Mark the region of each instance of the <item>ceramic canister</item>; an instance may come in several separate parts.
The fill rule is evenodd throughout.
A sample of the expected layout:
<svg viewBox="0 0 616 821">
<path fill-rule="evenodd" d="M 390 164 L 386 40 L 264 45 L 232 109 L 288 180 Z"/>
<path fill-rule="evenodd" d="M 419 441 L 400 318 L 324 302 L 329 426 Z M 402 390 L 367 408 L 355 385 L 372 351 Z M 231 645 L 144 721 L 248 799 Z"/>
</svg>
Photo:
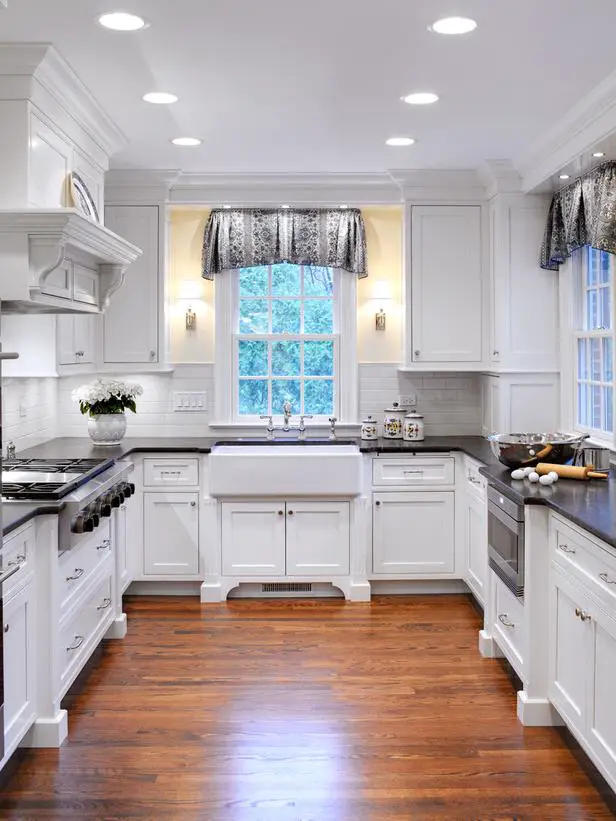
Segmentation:
<svg viewBox="0 0 616 821">
<path fill-rule="evenodd" d="M 368 416 L 366 419 L 362 420 L 361 429 L 361 440 L 376 440 L 378 437 L 377 426 L 377 422 L 372 416 Z"/>
<path fill-rule="evenodd" d="M 403 439 L 407 441 L 422 441 L 424 438 L 424 416 L 414 411 L 412 411 L 405 416 L 403 427 Z"/>
<path fill-rule="evenodd" d="M 402 439 L 402 430 L 405 413 L 404 409 L 400 408 L 397 402 L 394 402 L 391 408 L 385 409 L 385 414 L 383 426 L 383 437 L 389 439 Z"/>
</svg>

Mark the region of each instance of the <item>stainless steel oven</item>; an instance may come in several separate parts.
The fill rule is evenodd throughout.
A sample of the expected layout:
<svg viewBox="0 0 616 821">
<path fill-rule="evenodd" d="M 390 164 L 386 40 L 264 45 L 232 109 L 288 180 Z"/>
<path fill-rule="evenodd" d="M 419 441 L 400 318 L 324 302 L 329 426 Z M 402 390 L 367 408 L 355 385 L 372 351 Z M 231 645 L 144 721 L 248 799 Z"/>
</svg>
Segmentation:
<svg viewBox="0 0 616 821">
<path fill-rule="evenodd" d="M 492 486 L 488 486 L 488 562 L 490 567 L 509 589 L 519 598 L 523 598 L 525 561 L 524 505 L 517 503 L 501 493 Z"/>
</svg>

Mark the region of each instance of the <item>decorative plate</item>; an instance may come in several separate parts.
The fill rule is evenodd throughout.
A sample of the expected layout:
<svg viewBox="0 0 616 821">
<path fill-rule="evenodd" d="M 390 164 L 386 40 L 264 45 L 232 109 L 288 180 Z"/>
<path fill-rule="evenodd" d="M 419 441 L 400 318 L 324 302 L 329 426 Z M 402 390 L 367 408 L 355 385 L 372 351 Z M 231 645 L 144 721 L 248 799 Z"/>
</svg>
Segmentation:
<svg viewBox="0 0 616 821">
<path fill-rule="evenodd" d="M 75 171 L 70 174 L 70 185 L 71 195 L 74 207 L 85 216 L 99 223 L 99 217 L 95 202 L 87 186 L 83 180 Z"/>
</svg>

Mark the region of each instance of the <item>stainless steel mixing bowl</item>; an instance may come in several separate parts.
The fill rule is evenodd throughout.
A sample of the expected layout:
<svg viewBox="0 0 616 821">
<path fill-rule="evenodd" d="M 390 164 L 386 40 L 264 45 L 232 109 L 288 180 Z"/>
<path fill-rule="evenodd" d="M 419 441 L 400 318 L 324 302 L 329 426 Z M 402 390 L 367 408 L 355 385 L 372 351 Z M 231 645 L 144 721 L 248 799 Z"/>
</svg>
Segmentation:
<svg viewBox="0 0 616 821">
<path fill-rule="evenodd" d="M 573 460 L 582 442 L 588 438 L 588 434 L 576 435 L 561 433 L 513 433 L 511 434 L 492 434 L 487 437 L 491 444 L 492 450 L 501 463 L 512 469 L 520 467 L 534 466 L 540 462 L 563 464 Z"/>
</svg>

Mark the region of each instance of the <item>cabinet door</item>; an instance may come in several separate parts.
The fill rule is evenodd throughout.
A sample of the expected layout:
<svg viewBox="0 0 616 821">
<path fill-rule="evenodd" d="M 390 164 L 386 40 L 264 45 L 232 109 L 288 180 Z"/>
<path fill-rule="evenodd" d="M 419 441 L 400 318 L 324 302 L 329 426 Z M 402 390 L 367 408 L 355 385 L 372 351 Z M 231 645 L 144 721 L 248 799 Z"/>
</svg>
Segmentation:
<svg viewBox="0 0 616 821">
<path fill-rule="evenodd" d="M 575 610 L 588 610 L 589 603 L 585 595 L 574 587 L 568 579 L 552 564 L 551 568 L 550 595 L 550 611 L 551 615 L 550 632 L 550 652 L 549 697 L 559 712 L 569 725 L 580 734 L 584 732 L 586 705 L 586 682 L 589 645 L 587 623 L 583 622 L 577 614 Z"/>
<path fill-rule="evenodd" d="M 35 719 L 35 666 L 36 662 L 35 645 L 35 601 L 32 584 L 28 584 L 3 605 L 3 618 L 4 642 L 3 649 L 5 701 L 4 710 L 5 752 L 12 751 Z"/>
<path fill-rule="evenodd" d="M 127 270 L 124 286 L 113 296 L 103 316 L 103 358 L 105 363 L 149 363 L 158 361 L 159 228 L 159 214 L 157 206 L 108 206 L 105 210 L 105 221 L 106 227 L 138 246 L 144 252 Z"/>
<path fill-rule="evenodd" d="M 485 600 L 485 596 L 488 566 L 487 561 L 487 525 L 486 502 L 472 496 L 468 496 L 466 506 L 465 539 L 466 554 L 465 567 L 465 580 L 477 600 L 482 606 Z"/>
<path fill-rule="evenodd" d="M 96 318 L 86 315 L 76 315 L 72 317 L 74 328 L 74 343 L 76 362 L 78 364 L 92 364 L 94 359 L 93 354 L 93 324 Z"/>
<path fill-rule="evenodd" d="M 455 561 L 454 540 L 454 492 L 427 492 L 412 492 L 373 493 L 373 569 L 375 574 L 388 574 L 411 575 L 417 574 L 434 575 L 453 573 Z"/>
<path fill-rule="evenodd" d="M 125 503 L 116 510 L 115 519 L 115 536 L 114 543 L 116 567 L 116 582 L 118 594 L 122 594 L 130 582 L 129 561 L 127 547 L 127 507 Z"/>
<path fill-rule="evenodd" d="M 144 493 L 144 574 L 164 576 L 189 576 L 199 574 L 198 523 L 198 493 Z"/>
<path fill-rule="evenodd" d="M 349 502 L 287 502 L 286 537 L 286 565 L 287 575 L 329 576 L 338 575 L 347 575 L 349 571 L 349 552 L 350 548 L 349 525 Z"/>
<path fill-rule="evenodd" d="M 71 315 L 59 315 L 57 318 L 57 359 L 59 365 L 69 365 L 74 364 L 77 362 L 74 332 L 74 317 Z"/>
<path fill-rule="evenodd" d="M 585 623 L 589 640 L 592 645 L 590 654 L 592 660 L 587 669 L 589 682 L 588 693 L 588 716 L 587 739 L 594 756 L 603 767 L 613 786 L 616 782 L 616 702 L 615 698 L 616 666 L 616 622 L 597 609 L 593 609 L 591 619 Z"/>
<path fill-rule="evenodd" d="M 221 506 L 222 514 L 222 571 L 224 575 L 235 576 L 278 576 L 285 575 L 285 502 L 223 502 Z"/>
<path fill-rule="evenodd" d="M 479 206 L 424 206 L 412 208 L 411 250 L 412 362 L 479 362 L 482 358 L 482 263 L 481 210 Z"/>
</svg>

